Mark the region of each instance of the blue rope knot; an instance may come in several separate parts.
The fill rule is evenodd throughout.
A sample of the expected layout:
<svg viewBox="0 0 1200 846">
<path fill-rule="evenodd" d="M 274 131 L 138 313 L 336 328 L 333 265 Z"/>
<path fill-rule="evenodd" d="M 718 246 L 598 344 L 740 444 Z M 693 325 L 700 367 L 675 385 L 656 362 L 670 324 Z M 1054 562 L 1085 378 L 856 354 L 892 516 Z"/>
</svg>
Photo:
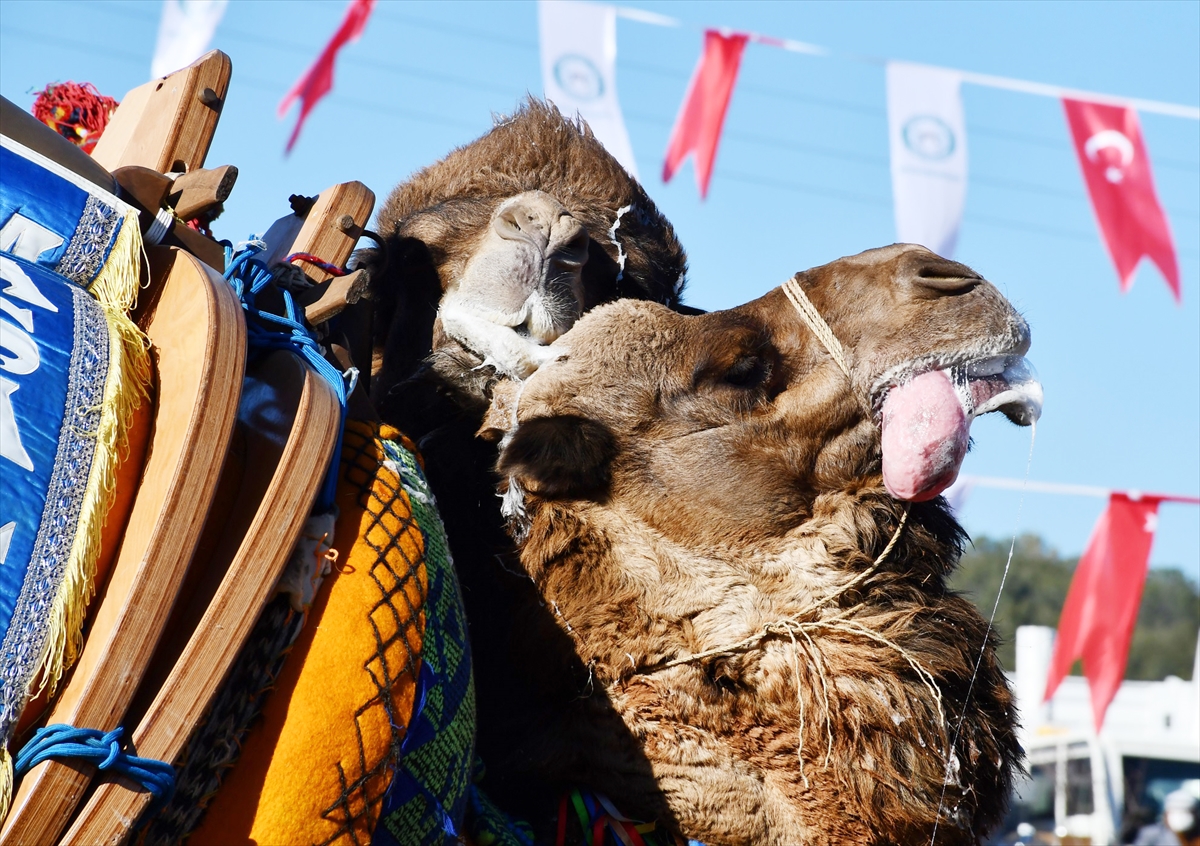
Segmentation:
<svg viewBox="0 0 1200 846">
<path fill-rule="evenodd" d="M 123 728 L 119 727 L 99 737 L 99 745 L 103 746 L 107 745 L 109 749 L 109 755 L 98 765 L 98 769 L 105 770 L 109 768 L 117 761 L 121 751 L 120 739 L 123 734 Z"/>
<path fill-rule="evenodd" d="M 303 322 L 303 315 L 290 292 L 282 288 L 277 289 L 283 300 L 285 315 L 280 315 L 258 309 L 255 297 L 272 282 L 273 274 L 263 261 L 255 259 L 254 255 L 265 250 L 267 246 L 260 238 L 238 243 L 236 250 L 226 242 L 226 270 L 224 275 L 240 298 L 246 315 L 248 347 L 255 353 L 279 349 L 289 349 L 301 357 L 332 386 L 338 400 L 344 426 L 348 390 L 345 376 L 326 359 L 316 338 Z M 336 491 L 338 459 L 341 452 L 343 430 L 339 427 L 333 456 L 313 509 L 314 513 L 329 512 L 333 507 Z"/>
<path fill-rule="evenodd" d="M 106 733 L 98 729 L 78 728 L 64 724 L 54 724 L 38 729 L 33 737 L 21 750 L 14 763 L 15 776 L 21 777 L 36 765 L 50 759 L 75 759 L 91 763 L 100 770 L 109 770 L 136 782 L 151 794 L 153 799 L 147 810 L 147 818 L 156 813 L 173 795 L 175 788 L 175 771 L 169 763 L 155 759 L 138 757 L 125 752 L 124 729 L 120 726 Z"/>
</svg>

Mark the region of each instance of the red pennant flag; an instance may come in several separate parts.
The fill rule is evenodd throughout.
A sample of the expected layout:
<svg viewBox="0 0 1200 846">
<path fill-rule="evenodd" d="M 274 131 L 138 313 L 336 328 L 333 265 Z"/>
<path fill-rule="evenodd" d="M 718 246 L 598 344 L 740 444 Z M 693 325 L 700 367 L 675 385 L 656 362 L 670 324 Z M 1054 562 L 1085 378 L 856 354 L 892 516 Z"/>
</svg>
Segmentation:
<svg viewBox="0 0 1200 846">
<path fill-rule="evenodd" d="M 318 101 L 332 89 L 334 63 L 338 52 L 347 43 L 358 38 L 364 29 L 375 0 L 352 0 L 339 28 L 315 61 L 290 91 L 285 96 L 277 109 L 281 118 L 295 99 L 299 98 L 301 102 L 299 118 L 286 146 L 286 152 L 290 152 L 297 140 L 304 122 Z"/>
<path fill-rule="evenodd" d="M 714 29 L 705 32 L 705 49 L 695 69 L 670 138 L 663 169 L 663 180 L 668 183 L 688 153 L 694 153 L 697 181 L 702 198 L 706 196 L 722 127 L 748 36 L 744 34 L 723 35 Z"/>
<path fill-rule="evenodd" d="M 1044 699 L 1049 701 L 1077 658 L 1082 658 L 1084 674 L 1088 678 L 1096 730 L 1100 730 L 1107 709 L 1122 681 L 1146 576 L 1148 559 L 1157 523 L 1157 510 L 1162 498 L 1148 496 L 1135 500 L 1122 493 L 1112 493 L 1106 510 L 1096 525 L 1086 550 L 1079 562 L 1061 616 Z"/>
<path fill-rule="evenodd" d="M 1150 164 L 1135 110 L 1131 108 L 1064 99 L 1064 106 L 1080 163 L 1105 243 L 1118 272 L 1122 294 L 1129 290 L 1137 264 L 1143 256 L 1148 256 L 1164 275 L 1178 303 L 1182 301 L 1177 261 L 1167 220 L 1155 192 Z"/>
</svg>

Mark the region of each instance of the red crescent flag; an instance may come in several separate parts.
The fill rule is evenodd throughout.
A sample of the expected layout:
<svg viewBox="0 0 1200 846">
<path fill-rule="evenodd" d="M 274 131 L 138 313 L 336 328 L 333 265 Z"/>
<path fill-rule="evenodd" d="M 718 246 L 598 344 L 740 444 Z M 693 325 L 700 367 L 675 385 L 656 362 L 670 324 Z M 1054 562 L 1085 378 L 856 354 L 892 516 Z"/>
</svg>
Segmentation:
<svg viewBox="0 0 1200 846">
<path fill-rule="evenodd" d="M 1122 293 L 1129 291 L 1137 264 L 1146 255 L 1158 266 L 1178 302 L 1182 302 L 1178 266 L 1168 223 L 1155 192 L 1150 164 L 1135 110 L 1131 108 L 1065 99 L 1063 103 L 1079 160 L 1104 240 L 1118 273 Z"/>
<path fill-rule="evenodd" d="M 663 168 L 663 180 L 668 183 L 688 153 L 693 153 L 697 180 L 702 198 L 706 196 L 722 127 L 748 35 L 735 33 L 727 36 L 715 30 L 706 30 L 704 51 L 695 69 L 669 141 Z"/>
<path fill-rule="evenodd" d="M 1134 499 L 1123 493 L 1112 493 L 1106 510 L 1096 525 L 1086 551 L 1080 559 L 1061 615 L 1044 700 L 1051 698 L 1077 658 L 1082 659 L 1084 673 L 1089 682 L 1095 727 L 1100 730 L 1107 710 L 1123 679 L 1131 639 L 1145 582 L 1149 554 L 1157 523 L 1157 510 L 1162 498 L 1151 496 Z"/>
<path fill-rule="evenodd" d="M 278 112 L 281 118 L 294 100 L 299 98 L 301 102 L 299 118 L 286 146 L 286 152 L 290 152 L 297 140 L 304 122 L 318 101 L 332 89 L 334 64 L 337 54 L 344 45 L 360 36 L 374 5 L 374 0 L 352 0 L 339 28 L 312 65 L 280 102 Z"/>
</svg>

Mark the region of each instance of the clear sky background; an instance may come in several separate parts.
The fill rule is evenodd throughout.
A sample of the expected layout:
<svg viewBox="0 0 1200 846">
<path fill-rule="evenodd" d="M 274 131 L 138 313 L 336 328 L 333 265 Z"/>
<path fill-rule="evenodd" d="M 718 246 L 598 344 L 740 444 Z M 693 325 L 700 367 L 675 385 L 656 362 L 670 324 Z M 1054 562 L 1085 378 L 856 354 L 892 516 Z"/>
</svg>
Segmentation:
<svg viewBox="0 0 1200 846">
<path fill-rule="evenodd" d="M 1035 330 L 1032 352 L 1048 397 L 1029 473 L 1038 480 L 1196 495 L 1200 478 L 1200 121 L 1142 113 L 1140 117 L 1158 190 L 1175 238 L 1184 291 L 1184 306 L 1176 307 L 1158 270 L 1143 262 L 1130 295 L 1119 295 L 1117 278 L 1100 239 L 1058 100 L 964 85 L 970 184 L 957 256 L 995 282 L 1025 314 Z M 707 201 L 700 202 L 689 163 L 668 186 L 658 177 L 669 132 L 702 43 L 699 28 L 665 28 L 619 19 L 617 85 L 634 151 L 647 190 L 677 229 L 691 261 L 687 302 L 713 310 L 755 298 L 799 270 L 894 240 L 882 66 L 845 58 L 813 58 L 751 43 L 746 49 Z M 362 39 L 342 51 L 333 91 L 316 109 L 289 159 L 282 154 L 296 111 L 280 122 L 275 107 L 340 23 L 346 0 L 233 0 L 212 43 L 233 57 L 233 81 L 208 165 L 236 164 L 241 175 L 216 234 L 239 241 L 286 213 L 289 193 L 315 194 L 338 181 L 362 180 L 382 198 L 398 181 L 490 128 L 493 113 L 508 113 L 527 92 L 541 92 L 536 6 L 531 2 L 379 2 Z M 837 53 L 914 61 L 1115 94 L 1196 106 L 1200 101 L 1200 2 L 1073 3 L 639 2 L 631 4 L 703 26 L 725 26 L 825 45 Z M 0 93 L 26 108 L 48 81 L 88 81 L 115 98 L 148 79 L 161 3 L 0 0 Z M 1014 530 L 1038 533 L 1065 555 L 1079 555 L 1104 504 L 1101 499 L 1004 492 L 976 488 L 960 514 L 971 533 L 1007 538 Z M 993 415 L 977 422 L 966 474 L 1021 477 L 1029 454 L 1030 434 Z M 1200 507 L 1164 504 L 1151 562 L 1200 577 Z"/>
</svg>

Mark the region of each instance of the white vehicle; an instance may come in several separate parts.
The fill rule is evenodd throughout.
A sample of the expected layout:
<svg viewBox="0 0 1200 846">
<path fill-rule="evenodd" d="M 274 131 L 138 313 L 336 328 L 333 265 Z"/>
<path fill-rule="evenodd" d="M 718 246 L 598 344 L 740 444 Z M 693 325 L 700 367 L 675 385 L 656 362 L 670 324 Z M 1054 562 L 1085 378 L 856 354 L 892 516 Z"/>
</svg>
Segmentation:
<svg viewBox="0 0 1200 846">
<path fill-rule="evenodd" d="M 1094 731 L 1088 685 L 1083 677 L 1069 676 L 1047 704 L 1041 701 L 1054 640 L 1054 629 L 1026 625 L 1017 631 L 1017 670 L 1010 678 L 1014 682 L 1022 724 L 1020 738 L 1027 755 L 1028 777 L 1018 782 L 1009 816 L 994 842 L 1109 844 L 1132 843 L 1139 827 L 1157 821 L 1166 794 L 1184 787 L 1200 798 L 1200 685 L 1195 668 L 1190 682 L 1172 676 L 1160 682 L 1124 681 L 1110 706 L 1101 732 Z"/>
</svg>

